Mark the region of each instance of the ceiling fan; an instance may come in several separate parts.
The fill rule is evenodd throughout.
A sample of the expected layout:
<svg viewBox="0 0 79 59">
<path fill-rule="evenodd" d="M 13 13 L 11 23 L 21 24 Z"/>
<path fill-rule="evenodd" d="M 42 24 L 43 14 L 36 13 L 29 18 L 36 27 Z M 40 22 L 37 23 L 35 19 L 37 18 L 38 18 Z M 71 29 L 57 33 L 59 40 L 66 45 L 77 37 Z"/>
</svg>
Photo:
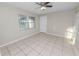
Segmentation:
<svg viewBox="0 0 79 59">
<path fill-rule="evenodd" d="M 45 9 L 50 8 L 54 6 L 48 4 L 51 2 L 37 2 L 35 3 L 41 6 L 41 10 L 47 10 Z"/>
</svg>

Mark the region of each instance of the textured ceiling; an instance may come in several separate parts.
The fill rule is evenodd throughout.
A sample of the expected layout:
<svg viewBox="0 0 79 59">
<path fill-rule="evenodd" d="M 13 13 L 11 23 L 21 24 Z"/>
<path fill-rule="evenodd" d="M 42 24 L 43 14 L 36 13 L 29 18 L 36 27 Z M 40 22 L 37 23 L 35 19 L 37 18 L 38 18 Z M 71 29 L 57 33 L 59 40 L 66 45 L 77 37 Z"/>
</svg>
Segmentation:
<svg viewBox="0 0 79 59">
<path fill-rule="evenodd" d="M 79 3 L 77 2 L 51 2 L 50 4 L 54 5 L 53 6 L 52 8 L 48 8 L 44 11 L 41 11 L 39 7 L 41 7 L 33 2 L 6 2 L 6 3 L 14 6 L 20 8 L 31 12 L 39 15 L 48 13 L 62 11 L 69 10 L 73 9 L 79 5 Z"/>
</svg>

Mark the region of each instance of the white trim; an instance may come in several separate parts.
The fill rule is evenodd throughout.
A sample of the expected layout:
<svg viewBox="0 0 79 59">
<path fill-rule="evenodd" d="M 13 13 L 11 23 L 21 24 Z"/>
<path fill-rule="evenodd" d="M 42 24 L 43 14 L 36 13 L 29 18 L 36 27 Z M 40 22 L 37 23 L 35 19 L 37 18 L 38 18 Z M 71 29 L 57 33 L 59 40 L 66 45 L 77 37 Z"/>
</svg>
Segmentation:
<svg viewBox="0 0 79 59">
<path fill-rule="evenodd" d="M 65 38 L 63 35 L 59 35 L 46 32 L 44 32 L 44 33 L 56 36 L 60 37 Z"/>
<path fill-rule="evenodd" d="M 10 42 L 4 44 L 0 46 L 1 47 L 14 43 L 25 38 L 27 38 L 40 32 L 36 32 L 34 33 L 33 33 L 27 36 L 24 36 L 20 38 Z"/>
</svg>

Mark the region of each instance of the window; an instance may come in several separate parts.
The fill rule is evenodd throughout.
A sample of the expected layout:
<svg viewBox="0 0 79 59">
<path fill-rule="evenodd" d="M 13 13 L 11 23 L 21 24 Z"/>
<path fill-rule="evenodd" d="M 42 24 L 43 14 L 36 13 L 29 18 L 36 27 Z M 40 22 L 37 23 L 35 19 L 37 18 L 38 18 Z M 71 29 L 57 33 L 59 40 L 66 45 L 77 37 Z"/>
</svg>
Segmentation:
<svg viewBox="0 0 79 59">
<path fill-rule="evenodd" d="M 24 30 L 31 29 L 35 27 L 35 17 L 27 16 L 27 17 L 23 15 L 20 15 L 19 18 L 19 25 L 22 30 Z"/>
<path fill-rule="evenodd" d="M 30 29 L 35 27 L 35 18 L 33 17 L 29 17 L 29 27 Z"/>
</svg>

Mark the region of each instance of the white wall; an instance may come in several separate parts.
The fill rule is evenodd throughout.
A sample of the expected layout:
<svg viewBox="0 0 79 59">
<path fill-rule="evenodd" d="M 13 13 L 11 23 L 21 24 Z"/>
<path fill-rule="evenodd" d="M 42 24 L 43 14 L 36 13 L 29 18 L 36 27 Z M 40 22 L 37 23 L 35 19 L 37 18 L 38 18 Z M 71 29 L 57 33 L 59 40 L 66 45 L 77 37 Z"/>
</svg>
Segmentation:
<svg viewBox="0 0 79 59">
<path fill-rule="evenodd" d="M 20 38 L 26 36 L 30 36 L 28 35 L 32 34 L 36 32 L 39 32 L 39 21 L 37 16 L 33 14 L 28 12 L 28 11 L 21 10 L 21 9 L 10 6 L 11 5 L 0 4 L 0 46 L 4 44 L 8 43 L 12 41 L 14 41 Z M 22 31 L 19 30 L 18 17 L 19 13 L 20 14 L 28 16 L 30 15 L 31 16 L 35 16 L 36 18 L 36 27 L 37 28 L 33 29 Z"/>
<path fill-rule="evenodd" d="M 67 29 L 73 27 L 74 23 L 75 15 L 74 11 L 61 11 L 63 12 L 58 12 L 47 14 L 47 33 L 53 34 L 58 36 L 65 37 L 66 33 L 67 33 Z"/>
</svg>

